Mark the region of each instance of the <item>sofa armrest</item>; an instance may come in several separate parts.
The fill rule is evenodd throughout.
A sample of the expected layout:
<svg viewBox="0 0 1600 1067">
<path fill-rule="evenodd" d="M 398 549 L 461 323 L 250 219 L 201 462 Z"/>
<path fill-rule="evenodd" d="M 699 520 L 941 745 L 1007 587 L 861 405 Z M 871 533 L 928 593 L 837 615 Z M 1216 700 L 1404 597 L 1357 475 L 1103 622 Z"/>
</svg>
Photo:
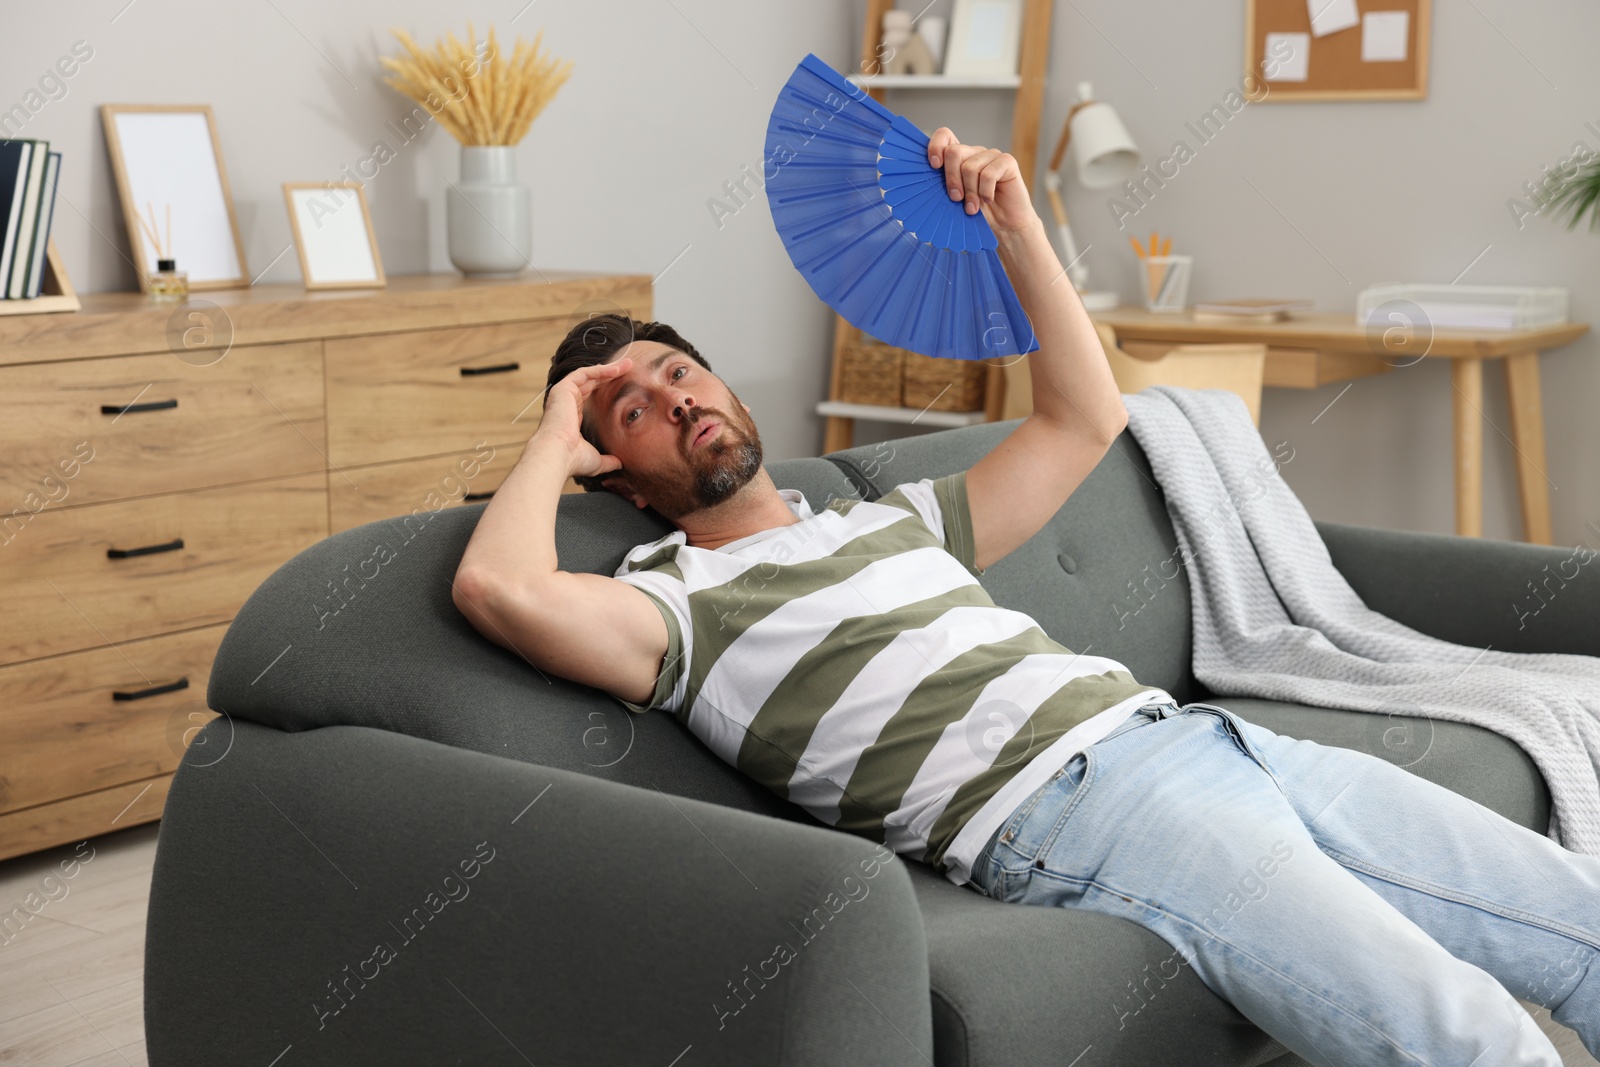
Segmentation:
<svg viewBox="0 0 1600 1067">
<path fill-rule="evenodd" d="M 175 778 L 161 828 L 149 904 L 145 967 L 145 1020 L 151 1064 L 271 1063 L 291 1046 L 299 1063 L 671 1063 L 689 1048 L 698 1064 L 927 1064 L 933 1055 L 927 955 L 919 911 L 903 860 L 860 837 L 369 728 L 333 727 L 290 733 L 224 717 L 212 722 L 190 748 Z"/>
<path fill-rule="evenodd" d="M 1600 656 L 1600 561 L 1588 546 L 1555 547 L 1471 537 L 1417 533 L 1327 522 L 1316 522 L 1335 566 L 1370 608 L 1429 635 L 1457 643 L 1506 651 L 1560 653 Z"/>
</svg>

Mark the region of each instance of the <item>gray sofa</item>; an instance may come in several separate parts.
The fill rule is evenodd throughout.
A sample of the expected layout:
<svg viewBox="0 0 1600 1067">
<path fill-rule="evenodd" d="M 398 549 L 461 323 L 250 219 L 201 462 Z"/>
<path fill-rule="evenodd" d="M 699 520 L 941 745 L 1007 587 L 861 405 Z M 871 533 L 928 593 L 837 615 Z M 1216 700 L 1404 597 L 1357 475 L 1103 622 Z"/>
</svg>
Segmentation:
<svg viewBox="0 0 1600 1067">
<path fill-rule="evenodd" d="M 1302 1064 L 1205 987 L 1161 940 L 1131 923 L 1092 914 L 1001 904 L 814 819 L 742 778 L 663 712 L 634 716 L 600 693 L 548 676 L 476 634 L 452 605 L 450 579 L 482 507 L 466 506 L 372 524 L 328 538 L 285 564 L 255 592 L 228 631 L 209 680 L 209 704 L 221 713 L 192 743 L 173 783 L 159 837 L 147 926 L 145 1016 L 151 1064 L 557 1064 L 1204 1065 Z M 1147 459 L 1127 432 L 1047 528 L 985 576 L 997 602 L 1029 613 L 1066 646 L 1116 658 L 1182 701 L 1207 700 L 1280 733 L 1375 752 L 1542 832 L 1550 813 L 1547 788 L 1525 753 L 1499 735 L 1454 723 L 1323 709 L 1207 692 L 1191 675 L 1188 578 L 1142 584 L 1177 543 Z M 1569 550 L 1318 523 L 1336 565 L 1372 607 L 1443 639 L 1500 649 L 1600 654 L 1600 597 L 1583 585 L 1565 591 L 1519 629 L 1525 584 Z M 999 422 L 771 466 L 778 485 L 801 489 L 814 506 L 969 467 L 1016 425 Z M 563 567 L 610 574 L 626 549 L 667 532 L 661 519 L 603 493 L 562 500 L 558 543 Z"/>
</svg>

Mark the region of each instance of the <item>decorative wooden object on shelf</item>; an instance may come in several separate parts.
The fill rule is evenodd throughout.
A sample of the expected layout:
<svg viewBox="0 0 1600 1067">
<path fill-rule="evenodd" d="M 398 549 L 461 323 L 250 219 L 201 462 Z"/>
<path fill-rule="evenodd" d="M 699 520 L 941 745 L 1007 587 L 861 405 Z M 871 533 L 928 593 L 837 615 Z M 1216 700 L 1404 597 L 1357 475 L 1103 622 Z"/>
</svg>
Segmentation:
<svg viewBox="0 0 1600 1067">
<path fill-rule="evenodd" d="M 1052 17 L 1052 0 L 1027 0 L 1022 25 L 1018 75 L 1014 78 L 947 78 L 943 75 L 911 76 L 878 74 L 882 16 L 894 6 L 894 0 L 867 0 L 860 72 L 850 78 L 882 103 L 885 87 L 922 88 L 1015 88 L 1010 150 L 1030 187 L 1034 178 Z M 846 413 L 843 376 L 845 347 L 859 340 L 860 331 L 836 314 L 828 400 L 816 410 L 826 418 L 823 451 L 830 452 L 851 446 L 855 418 L 868 416 Z M 989 421 L 1000 418 L 1004 406 L 1006 375 L 1003 360 L 985 361 L 984 412 Z M 915 407 L 903 406 L 896 408 L 879 408 L 872 417 L 889 421 L 935 425 Z"/>
<path fill-rule="evenodd" d="M 903 374 L 902 405 L 908 408 L 959 412 L 984 410 L 985 396 L 988 367 L 982 362 L 929 357 L 901 349 Z"/>
<path fill-rule="evenodd" d="M 19 315 L 74 311 L 80 309 L 80 302 L 70 282 L 53 238 L 47 242 L 45 264 L 42 272 L 40 296 L 30 299 L 0 300 L 0 315 Z"/>
<path fill-rule="evenodd" d="M 896 407 L 902 404 L 902 349 L 887 344 L 857 339 L 844 345 L 840 354 L 843 365 L 840 399 L 848 403 Z"/>
<path fill-rule="evenodd" d="M 547 272 L 533 278 L 469 281 L 456 274 L 391 276 L 387 290 L 307 292 L 298 284 L 213 291 L 181 304 L 154 304 L 140 293 L 85 294 L 77 314 L 0 318 L 0 582 L 8 605 L 0 620 L 0 859 L 157 819 L 172 775 L 195 731 L 214 716 L 205 703 L 209 666 L 228 624 L 253 590 L 289 557 L 330 534 L 389 517 L 396 540 L 418 535 L 436 511 L 493 494 L 537 425 L 549 358 L 577 310 L 603 300 L 647 320 L 653 311 L 650 276 Z M 342 607 L 330 575 L 329 601 L 309 608 L 334 613 Z"/>
</svg>

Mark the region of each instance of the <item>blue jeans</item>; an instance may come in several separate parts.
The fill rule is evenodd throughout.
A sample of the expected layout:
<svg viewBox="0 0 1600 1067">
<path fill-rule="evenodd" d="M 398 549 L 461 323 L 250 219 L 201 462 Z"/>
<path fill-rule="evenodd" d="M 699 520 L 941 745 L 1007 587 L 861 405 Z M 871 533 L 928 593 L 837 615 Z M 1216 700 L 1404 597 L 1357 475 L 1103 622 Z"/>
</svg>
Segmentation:
<svg viewBox="0 0 1600 1067">
<path fill-rule="evenodd" d="M 1600 859 L 1576 854 L 1464 797 L 1371 755 L 1274 734 L 1211 704 L 1148 704 L 1106 737 L 1075 756 L 1003 824 L 973 864 L 973 887 L 1000 901 L 1087 909 L 1135 921 L 1175 947 L 1171 978 L 1186 964 L 1205 985 L 1296 1054 L 1318 1065 L 1560 1066 L 1554 1048 L 1512 995 L 1546 1007 L 1600 1058 Z"/>
</svg>

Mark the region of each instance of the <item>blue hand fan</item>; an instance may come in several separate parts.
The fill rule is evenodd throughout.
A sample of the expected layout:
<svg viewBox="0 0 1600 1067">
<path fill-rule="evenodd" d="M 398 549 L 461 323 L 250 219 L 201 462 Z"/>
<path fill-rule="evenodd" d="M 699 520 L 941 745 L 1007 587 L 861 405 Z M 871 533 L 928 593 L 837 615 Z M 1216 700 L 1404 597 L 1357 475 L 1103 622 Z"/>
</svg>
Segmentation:
<svg viewBox="0 0 1600 1067">
<path fill-rule="evenodd" d="M 1012 356 L 1038 350 L 1038 342 L 995 251 L 998 241 L 983 214 L 966 215 L 962 202 L 949 200 L 942 169 L 928 164 L 929 137 L 909 121 L 891 112 L 816 57 L 808 54 L 780 91 L 766 131 L 764 175 L 771 214 L 792 261 L 820 298 L 850 323 L 882 341 L 929 356 L 967 359 Z"/>
</svg>

